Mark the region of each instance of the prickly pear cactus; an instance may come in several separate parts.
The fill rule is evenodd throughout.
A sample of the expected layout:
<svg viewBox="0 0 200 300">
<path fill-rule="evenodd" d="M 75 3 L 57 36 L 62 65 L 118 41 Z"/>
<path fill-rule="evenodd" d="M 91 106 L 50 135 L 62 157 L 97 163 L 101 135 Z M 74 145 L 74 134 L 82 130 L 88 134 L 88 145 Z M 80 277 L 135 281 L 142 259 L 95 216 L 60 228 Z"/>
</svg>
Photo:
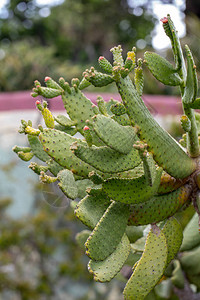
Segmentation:
<svg viewBox="0 0 200 300">
<path fill-rule="evenodd" d="M 27 135 L 29 145 L 25 147 L 16 146 L 12 149 L 22 160 L 31 162 L 29 167 L 36 173 L 44 184 L 57 184 L 66 197 L 74 201 L 73 207 L 76 217 L 89 228 L 78 234 L 77 241 L 85 250 L 90 259 L 88 268 L 95 280 L 102 282 L 110 281 L 113 277 L 128 279 L 123 295 L 126 300 L 147 299 L 150 292 L 153 300 L 157 289 L 151 292 L 155 286 L 161 286 L 170 281 L 170 294 L 180 295 L 180 289 L 184 290 L 185 278 L 195 286 L 197 294 L 200 290 L 200 236 L 199 232 L 200 196 L 199 124 L 199 115 L 194 113 L 194 108 L 200 108 L 197 92 L 198 86 L 196 69 L 189 46 L 185 47 L 186 59 L 184 58 L 175 27 L 169 15 L 162 19 L 164 30 L 171 41 L 174 58 L 174 65 L 155 53 L 146 52 L 143 59 L 136 60 L 136 48 L 129 51 L 124 61 L 122 54 L 122 48 L 118 46 L 111 49 L 113 56 L 113 64 L 102 56 L 98 59 L 101 72 L 92 67 L 84 72 L 82 79 L 73 78 L 70 84 L 61 77 L 58 83 L 49 77 L 45 78 L 45 87 L 35 80 L 32 97 L 54 98 L 61 95 L 67 114 L 54 116 L 48 108 L 46 101 L 36 100 L 36 106 L 44 120 L 45 126 L 32 127 L 32 121 L 22 120 L 19 132 Z M 145 64 L 155 78 L 166 85 L 179 86 L 183 105 L 183 115 L 180 121 L 185 133 L 179 145 L 155 120 L 146 107 L 141 97 L 144 84 L 144 78 L 142 69 Z M 110 84 L 115 84 L 123 101 L 119 102 L 112 99 L 105 103 L 102 97 L 98 97 L 96 107 L 82 92 L 88 86 L 102 87 Z M 126 266 L 131 266 L 128 277 L 123 271 Z M 131 71 L 133 76 L 128 76 Z"/>
</svg>

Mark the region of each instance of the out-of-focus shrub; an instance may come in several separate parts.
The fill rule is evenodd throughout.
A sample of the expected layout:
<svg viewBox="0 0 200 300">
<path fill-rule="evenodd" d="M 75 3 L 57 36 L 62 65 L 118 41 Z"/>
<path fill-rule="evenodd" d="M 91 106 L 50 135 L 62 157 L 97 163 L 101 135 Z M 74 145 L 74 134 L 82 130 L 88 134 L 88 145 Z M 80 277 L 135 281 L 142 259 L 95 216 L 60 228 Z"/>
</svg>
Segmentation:
<svg viewBox="0 0 200 300">
<path fill-rule="evenodd" d="M 26 90 L 31 89 L 33 82 L 36 78 L 37 73 L 37 79 L 43 81 L 43 78 L 47 75 L 56 78 L 61 75 L 67 80 L 69 78 L 80 76 L 82 68 L 77 65 L 73 65 L 68 61 L 62 62 L 62 68 L 57 66 L 60 66 L 61 64 L 58 59 L 54 57 L 54 47 L 43 47 L 38 45 L 32 44 L 26 41 L 20 41 L 8 45 L 1 48 L 1 54 L 2 58 L 0 60 L 0 91 L 5 91 Z"/>
</svg>

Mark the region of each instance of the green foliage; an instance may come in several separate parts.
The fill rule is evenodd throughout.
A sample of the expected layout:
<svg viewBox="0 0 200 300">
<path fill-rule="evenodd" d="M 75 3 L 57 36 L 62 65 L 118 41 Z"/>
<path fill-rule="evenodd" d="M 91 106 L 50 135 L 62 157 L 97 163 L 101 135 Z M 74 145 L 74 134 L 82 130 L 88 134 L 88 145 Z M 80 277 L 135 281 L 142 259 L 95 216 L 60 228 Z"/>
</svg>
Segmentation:
<svg viewBox="0 0 200 300">
<path fill-rule="evenodd" d="M 0 61 L 1 74 L 0 75 L 0 91 L 28 90 L 30 90 L 32 86 L 32 82 L 36 79 L 34 74 L 37 74 L 38 80 L 43 80 L 47 73 L 56 79 L 61 74 L 67 78 L 76 76 L 80 76 L 82 70 L 77 66 L 73 66 L 69 61 L 65 60 L 65 68 L 60 67 L 60 62 L 55 56 L 55 50 L 53 46 L 46 47 L 38 45 L 34 43 L 30 43 L 26 41 L 19 41 L 7 46 L 2 45 L 2 49 L 5 53 L 5 55 Z M 65 72 L 70 69 L 70 74 Z"/>
<path fill-rule="evenodd" d="M 190 282 L 195 284 L 197 294 L 199 290 L 199 264 L 197 260 L 199 253 L 199 240 L 197 236 L 198 224 L 192 218 L 194 212 L 185 213 L 185 209 L 192 203 L 199 217 L 200 213 L 199 208 L 199 132 L 198 115 L 195 116 L 192 105 L 195 100 L 197 87 L 196 74 L 191 68 L 191 59 L 190 52 L 187 53 L 188 69 L 186 67 L 176 30 L 169 15 L 162 20 L 165 31 L 171 40 L 174 57 L 175 67 L 159 56 L 148 52 L 144 56 L 150 71 L 158 80 L 167 84 L 180 86 L 184 115 L 181 120 L 182 126 L 186 133 L 183 137 L 185 149 L 167 132 L 157 123 L 144 104 L 141 94 L 143 88 L 142 63 L 141 59 L 135 60 L 135 48 L 128 52 L 126 60 L 123 59 L 121 46 L 112 48 L 113 65 L 101 57 L 102 69 L 106 70 L 106 74 L 99 72 L 93 67 L 83 73 L 83 79 L 72 78 L 71 85 L 61 77 L 58 84 L 48 76 L 45 80 L 46 87 L 42 87 L 40 82 L 36 81 L 32 96 L 55 97 L 60 93 L 68 116 L 55 116 L 55 128 L 44 128 L 40 125 L 37 129 L 32 127 L 31 121 L 21 121 L 20 133 L 29 134 L 29 148 L 14 147 L 14 152 L 34 155 L 46 164 L 42 167 L 31 163 L 30 167 L 40 173 L 40 180 L 45 183 L 58 182 L 58 187 L 72 200 L 79 197 L 78 205 L 72 201 L 76 217 L 92 231 L 81 233 L 77 238 L 82 247 L 84 243 L 87 256 L 91 259 L 88 266 L 89 270 L 97 281 L 109 281 L 114 277 L 129 278 L 124 290 L 125 299 L 143 299 L 155 295 L 166 278 L 175 285 L 170 291 L 173 299 L 183 285 L 182 268 Z M 122 100 L 121 105 L 116 105 L 116 101 L 112 99 L 106 104 L 102 97 L 98 97 L 98 107 L 94 106 L 83 94 L 83 86 L 88 86 L 86 82 L 97 87 L 115 83 Z M 134 265 L 130 277 L 123 274 L 123 268 L 132 261 Z M 191 244 L 188 234 L 192 227 L 194 240 Z M 134 228 L 144 224 L 139 234 Z M 43 108 L 37 99 L 36 104 L 42 112 Z M 183 238 L 183 254 L 179 254 Z M 75 132 L 79 134 L 79 138 L 73 136 Z M 134 72 L 133 80 L 129 73 Z M 198 268 L 193 270 L 196 263 Z M 174 262 L 175 257 L 179 263 Z"/>
<path fill-rule="evenodd" d="M 32 0 L 13 0 L 8 2 L 7 7 L 8 11 L 12 17 L 4 20 L 1 25 L 0 40 L 6 39 L 13 41 L 24 39 L 32 39 L 36 40 L 38 44 L 45 46 L 55 45 L 55 56 L 64 59 L 71 59 L 77 62 L 83 63 L 87 61 L 93 61 L 109 47 L 120 42 L 128 49 L 139 39 L 144 39 L 149 36 L 154 26 L 152 16 L 143 12 L 141 16 L 137 16 L 132 13 L 132 9 L 128 1 L 112 0 L 105 1 L 97 0 L 74 1 L 70 0 L 65 1 L 61 4 L 51 8 L 47 17 L 42 17 L 41 5 Z"/>
<path fill-rule="evenodd" d="M 85 266 L 79 249 L 74 239 L 77 229 L 73 226 L 72 219 L 73 213 L 71 209 L 66 210 L 63 214 L 55 214 L 55 210 L 40 202 L 32 214 L 19 220 L 13 219 L 6 214 L 5 209 L 13 202 L 9 199 L 0 199 L 1 228 L 0 247 L 1 247 L 0 260 L 2 267 L 0 273 L 1 282 L 0 287 L 0 296 L 6 299 L 9 293 L 13 297 L 20 297 L 20 299 L 41 299 L 45 297 L 49 299 L 57 298 L 58 295 L 56 289 L 63 280 L 75 280 L 80 279 L 87 284 L 91 281 L 91 278 L 85 270 Z M 57 268 L 52 268 L 50 273 L 49 268 L 53 266 L 54 263 Z M 60 249 L 63 254 L 58 258 Z M 7 271 L 8 267 L 13 269 L 11 272 Z M 31 268 L 31 272 L 27 271 Z"/>
</svg>

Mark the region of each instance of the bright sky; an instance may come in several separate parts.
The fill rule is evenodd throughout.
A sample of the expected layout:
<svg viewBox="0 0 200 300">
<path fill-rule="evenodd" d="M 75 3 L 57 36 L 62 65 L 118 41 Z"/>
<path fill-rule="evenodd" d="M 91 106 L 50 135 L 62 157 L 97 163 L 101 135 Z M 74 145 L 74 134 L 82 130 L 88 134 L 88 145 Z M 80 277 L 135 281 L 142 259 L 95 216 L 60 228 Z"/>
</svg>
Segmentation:
<svg viewBox="0 0 200 300">
<path fill-rule="evenodd" d="M 161 4 L 159 0 L 154 0 L 153 3 L 153 11 L 158 20 L 163 17 L 167 15 L 169 13 L 171 16 L 173 20 L 178 31 L 180 37 L 183 37 L 185 34 L 185 27 L 183 23 L 184 16 L 185 15 L 178 10 L 180 6 L 184 7 L 185 0 L 176 0 L 174 5 L 165 4 L 165 5 Z M 154 48 L 161 50 L 166 48 L 170 46 L 170 42 L 168 37 L 165 35 L 161 22 L 159 22 L 156 26 L 155 31 L 154 29 L 153 44 Z M 64 2 L 64 0 L 35 0 L 36 3 L 42 6 L 47 5 L 56 5 L 60 4 Z M 0 10 L 4 7 L 8 0 L 0 0 Z M 140 2 L 145 2 L 143 1 L 138 1 L 138 5 L 139 3 Z"/>
<path fill-rule="evenodd" d="M 163 5 L 157 1 L 156 0 L 153 9 L 154 13 L 158 19 L 159 20 L 168 14 L 170 14 L 171 17 L 173 21 L 178 32 L 179 37 L 183 37 L 185 35 L 186 31 L 184 23 L 183 24 L 184 19 L 184 15 L 179 9 L 180 5 L 184 7 L 185 0 L 176 0 L 176 5 L 171 5 L 167 4 Z M 153 47 L 159 50 L 166 48 L 170 46 L 170 42 L 169 38 L 165 35 L 162 25 L 162 22 L 160 22 L 156 25 L 155 32 L 155 36 L 154 36 L 152 41 L 153 45 Z"/>
</svg>

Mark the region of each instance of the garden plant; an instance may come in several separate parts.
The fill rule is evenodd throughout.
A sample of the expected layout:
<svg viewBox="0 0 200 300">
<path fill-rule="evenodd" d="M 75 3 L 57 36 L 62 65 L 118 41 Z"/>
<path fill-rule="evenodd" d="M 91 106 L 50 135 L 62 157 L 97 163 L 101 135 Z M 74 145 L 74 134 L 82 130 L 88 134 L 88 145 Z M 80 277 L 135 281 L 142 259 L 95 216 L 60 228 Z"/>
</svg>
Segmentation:
<svg viewBox="0 0 200 300">
<path fill-rule="evenodd" d="M 88 269 L 97 281 L 106 282 L 116 278 L 126 281 L 123 295 L 125 300 L 144 299 L 199 299 L 200 295 L 200 239 L 199 226 L 200 204 L 200 167 L 199 154 L 200 115 L 194 110 L 200 108 L 200 98 L 198 98 L 198 83 L 195 65 L 190 49 L 186 44 L 183 54 L 177 32 L 169 15 L 161 19 L 165 33 L 170 38 L 174 57 L 174 65 L 156 53 L 145 52 L 144 59 L 136 58 L 136 51 L 134 47 L 123 59 L 121 46 L 113 47 L 111 51 L 113 55 L 113 64 L 101 55 L 98 60 L 101 72 L 92 67 L 84 72 L 81 80 L 73 78 L 70 84 L 61 77 L 58 83 L 49 77 L 45 78 L 45 88 L 36 79 L 32 94 L 36 98 L 36 106 L 44 118 L 45 126 L 32 127 L 32 121 L 22 120 L 19 132 L 27 135 L 29 147 L 15 146 L 13 149 L 22 160 L 28 161 L 35 157 L 43 163 L 31 162 L 29 167 L 36 173 L 44 184 L 56 183 L 67 197 L 72 200 L 75 215 L 87 228 L 76 236 L 78 244 L 84 246 L 86 254 L 89 258 Z M 155 120 L 143 102 L 142 97 L 144 81 L 142 68 L 144 64 L 157 80 L 166 85 L 179 87 L 183 106 L 183 115 L 180 121 L 185 133 L 179 142 L 170 136 Z M 115 84 L 121 97 L 121 102 L 111 99 L 106 103 L 100 95 L 97 99 L 97 105 L 93 104 L 82 91 L 89 86 L 103 87 L 109 84 Z M 67 114 L 54 116 L 50 111 L 44 98 L 50 99 L 61 95 Z"/>
</svg>

